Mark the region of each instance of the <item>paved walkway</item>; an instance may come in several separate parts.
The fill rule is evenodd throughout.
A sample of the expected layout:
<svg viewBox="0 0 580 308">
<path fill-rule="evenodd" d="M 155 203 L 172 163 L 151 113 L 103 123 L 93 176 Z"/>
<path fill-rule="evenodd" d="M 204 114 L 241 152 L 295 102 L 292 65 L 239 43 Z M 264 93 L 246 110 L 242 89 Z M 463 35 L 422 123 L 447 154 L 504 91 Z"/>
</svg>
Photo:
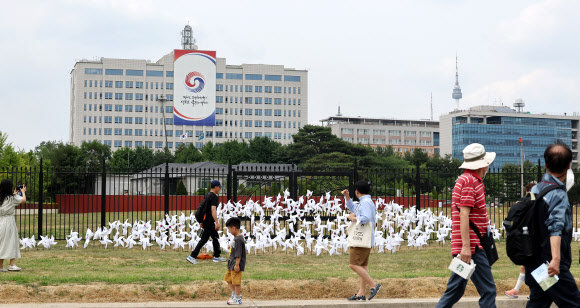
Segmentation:
<svg viewBox="0 0 580 308">
<path fill-rule="evenodd" d="M 349 302 L 345 300 L 316 300 L 300 301 L 294 300 L 272 301 L 258 301 L 244 300 L 241 307 L 288 308 L 342 308 L 359 307 L 418 308 L 434 307 L 439 299 L 375 299 L 375 300 L 363 302 Z M 114 308 L 166 308 L 175 308 L 206 307 L 210 308 L 219 307 L 230 307 L 224 302 L 159 302 L 137 303 L 61 303 L 39 304 L 10 304 L 0 305 L 0 308 L 21 308 L 25 307 L 46 308 L 95 308 L 99 307 Z M 497 308 L 516 308 L 525 307 L 527 300 L 525 296 L 518 299 L 509 299 L 504 296 L 496 298 Z M 463 298 L 453 308 L 469 308 L 478 307 L 478 298 Z"/>
</svg>

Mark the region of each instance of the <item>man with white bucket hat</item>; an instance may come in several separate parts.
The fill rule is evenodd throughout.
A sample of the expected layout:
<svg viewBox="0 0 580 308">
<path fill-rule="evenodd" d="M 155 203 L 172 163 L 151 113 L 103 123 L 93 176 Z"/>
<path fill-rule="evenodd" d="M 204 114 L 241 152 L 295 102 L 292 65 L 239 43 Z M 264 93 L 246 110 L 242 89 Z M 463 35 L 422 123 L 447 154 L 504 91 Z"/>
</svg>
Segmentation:
<svg viewBox="0 0 580 308">
<path fill-rule="evenodd" d="M 496 289 L 489 262 L 477 235 L 470 227 L 470 220 L 474 223 L 481 235 L 487 234 L 489 220 L 487 214 L 483 180 L 496 156 L 494 152 L 486 152 L 484 146 L 474 142 L 463 149 L 464 163 L 458 168 L 465 169 L 464 173 L 457 179 L 452 196 L 452 222 L 451 253 L 454 257 L 458 256 L 462 261 L 469 264 L 472 260 L 476 264 L 475 271 L 470 278 L 480 294 L 479 307 L 495 308 Z M 455 273 L 452 273 L 445 292 L 436 307 L 452 307 L 463 296 L 468 281 Z"/>
</svg>

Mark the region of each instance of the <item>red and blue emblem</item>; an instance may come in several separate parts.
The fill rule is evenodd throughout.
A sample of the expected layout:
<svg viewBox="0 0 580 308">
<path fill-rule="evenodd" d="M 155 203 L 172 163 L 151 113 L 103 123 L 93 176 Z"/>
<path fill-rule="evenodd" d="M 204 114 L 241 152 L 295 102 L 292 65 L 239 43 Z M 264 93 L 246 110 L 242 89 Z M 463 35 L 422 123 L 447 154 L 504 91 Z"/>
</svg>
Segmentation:
<svg viewBox="0 0 580 308">
<path fill-rule="evenodd" d="M 188 74 L 185 79 L 185 83 L 186 87 L 187 90 L 194 93 L 198 93 L 203 90 L 203 89 L 205 85 L 205 79 L 203 75 L 196 71 L 193 71 Z"/>
</svg>

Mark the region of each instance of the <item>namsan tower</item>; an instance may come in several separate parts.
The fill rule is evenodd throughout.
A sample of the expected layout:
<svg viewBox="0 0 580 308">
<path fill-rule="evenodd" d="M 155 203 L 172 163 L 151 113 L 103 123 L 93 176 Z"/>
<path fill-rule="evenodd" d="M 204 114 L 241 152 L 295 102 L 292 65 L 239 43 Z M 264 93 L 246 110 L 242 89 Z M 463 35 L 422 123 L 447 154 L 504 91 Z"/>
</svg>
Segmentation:
<svg viewBox="0 0 580 308">
<path fill-rule="evenodd" d="M 459 85 L 458 76 L 458 58 L 456 54 L 456 79 L 452 94 L 452 98 L 456 101 L 456 110 L 459 110 L 459 101 L 462 97 L 462 94 L 461 89 Z"/>
</svg>

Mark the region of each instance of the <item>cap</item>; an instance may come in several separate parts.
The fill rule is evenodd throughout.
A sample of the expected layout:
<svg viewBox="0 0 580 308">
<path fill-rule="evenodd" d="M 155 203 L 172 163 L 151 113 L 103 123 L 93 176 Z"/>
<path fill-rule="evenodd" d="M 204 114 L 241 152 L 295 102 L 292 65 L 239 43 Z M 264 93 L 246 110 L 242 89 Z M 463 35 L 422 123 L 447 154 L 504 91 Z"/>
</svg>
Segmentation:
<svg viewBox="0 0 580 308">
<path fill-rule="evenodd" d="M 216 187 L 217 186 L 221 187 L 220 188 L 222 187 L 221 183 L 217 180 L 213 180 L 211 183 L 211 187 L 212 189 Z"/>
</svg>

